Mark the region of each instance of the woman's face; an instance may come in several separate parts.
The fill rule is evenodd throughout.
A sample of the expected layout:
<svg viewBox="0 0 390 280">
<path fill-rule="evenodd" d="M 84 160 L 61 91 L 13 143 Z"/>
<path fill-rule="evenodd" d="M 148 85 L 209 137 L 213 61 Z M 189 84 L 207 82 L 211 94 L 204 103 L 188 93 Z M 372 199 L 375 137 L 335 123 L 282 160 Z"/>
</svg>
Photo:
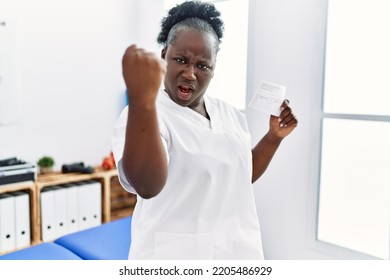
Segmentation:
<svg viewBox="0 0 390 280">
<path fill-rule="evenodd" d="M 181 30 L 172 44 L 162 51 L 162 56 L 167 62 L 167 71 L 164 82 L 165 90 L 173 101 L 182 106 L 186 106 L 196 110 L 203 106 L 203 97 L 212 78 L 214 73 L 216 58 L 215 39 L 212 35 L 193 30 Z"/>
</svg>

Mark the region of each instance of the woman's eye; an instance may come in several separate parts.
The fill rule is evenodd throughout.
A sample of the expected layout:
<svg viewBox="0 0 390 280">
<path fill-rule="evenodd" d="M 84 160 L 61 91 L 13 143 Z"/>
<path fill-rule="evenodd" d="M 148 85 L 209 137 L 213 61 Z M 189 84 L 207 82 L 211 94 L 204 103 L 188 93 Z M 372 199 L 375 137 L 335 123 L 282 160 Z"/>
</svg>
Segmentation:
<svg viewBox="0 0 390 280">
<path fill-rule="evenodd" d="M 175 61 L 180 64 L 185 64 L 185 61 L 183 59 L 179 58 L 174 58 Z"/>
<path fill-rule="evenodd" d="M 199 68 L 203 70 L 206 70 L 211 68 L 207 65 L 203 64 L 199 64 L 198 67 Z"/>
</svg>

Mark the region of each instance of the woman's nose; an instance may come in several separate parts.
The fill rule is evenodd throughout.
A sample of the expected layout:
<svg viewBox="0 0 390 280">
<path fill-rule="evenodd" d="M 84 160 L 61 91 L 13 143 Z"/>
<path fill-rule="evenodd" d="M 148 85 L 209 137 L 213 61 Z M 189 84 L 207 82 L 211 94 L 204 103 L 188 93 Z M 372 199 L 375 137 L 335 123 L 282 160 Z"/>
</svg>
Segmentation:
<svg viewBox="0 0 390 280">
<path fill-rule="evenodd" d="M 195 65 L 189 64 L 188 64 L 183 71 L 183 73 L 182 75 L 185 79 L 190 80 L 196 80 L 196 74 Z"/>
</svg>

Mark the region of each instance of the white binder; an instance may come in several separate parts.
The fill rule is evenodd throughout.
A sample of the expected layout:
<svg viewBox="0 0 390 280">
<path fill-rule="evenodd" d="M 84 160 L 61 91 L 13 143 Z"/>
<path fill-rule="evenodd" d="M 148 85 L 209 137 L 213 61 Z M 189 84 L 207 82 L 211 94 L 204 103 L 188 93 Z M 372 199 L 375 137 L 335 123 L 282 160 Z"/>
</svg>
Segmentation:
<svg viewBox="0 0 390 280">
<path fill-rule="evenodd" d="M 55 217 L 55 207 L 54 192 L 53 187 L 47 187 L 42 189 L 40 197 L 41 197 L 41 229 L 42 239 L 44 242 L 53 240 L 56 238 Z"/>
<path fill-rule="evenodd" d="M 67 203 L 66 188 L 63 188 L 65 187 L 58 185 L 60 186 L 53 186 L 54 199 L 55 211 L 55 237 L 57 238 L 66 235 L 68 232 L 67 210 Z"/>
<path fill-rule="evenodd" d="M 79 182 L 78 185 L 78 199 L 79 197 L 78 204 L 78 208 L 79 212 L 78 214 L 79 226 L 79 230 L 83 230 L 88 228 L 90 227 L 89 208 L 88 202 L 90 198 L 90 193 L 87 182 Z"/>
<path fill-rule="evenodd" d="M 101 183 L 96 180 L 86 181 L 82 182 L 79 186 L 79 208 L 80 226 L 80 230 L 90 228 L 101 224 L 102 217 L 101 213 L 102 205 Z"/>
<path fill-rule="evenodd" d="M 102 185 L 100 181 L 96 180 L 91 180 L 93 181 L 89 181 L 88 187 L 89 193 L 88 207 L 89 223 L 90 227 L 101 225 L 102 221 Z"/>
<path fill-rule="evenodd" d="M 66 220 L 68 224 L 68 233 L 71 233 L 79 231 L 79 216 L 78 218 L 79 209 L 78 186 L 75 184 L 68 184 L 65 186 L 66 194 L 66 199 L 67 203 L 66 208 Z"/>
<path fill-rule="evenodd" d="M 10 194 L 1 194 L 0 197 L 0 253 L 11 251 L 16 249 L 15 244 L 16 244 L 15 231 L 15 209 L 14 205 L 15 197 Z"/>
<path fill-rule="evenodd" d="M 30 216 L 30 201 L 29 192 L 19 191 L 17 192 L 13 192 L 12 195 L 14 196 L 15 218 L 15 227 L 16 249 L 27 247 L 31 244 Z"/>
</svg>

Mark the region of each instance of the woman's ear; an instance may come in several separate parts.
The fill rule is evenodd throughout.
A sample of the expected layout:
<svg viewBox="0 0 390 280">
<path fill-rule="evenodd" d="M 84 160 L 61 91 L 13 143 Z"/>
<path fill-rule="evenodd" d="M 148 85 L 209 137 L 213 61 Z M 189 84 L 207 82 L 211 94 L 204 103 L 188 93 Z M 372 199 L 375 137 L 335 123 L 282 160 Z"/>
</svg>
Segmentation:
<svg viewBox="0 0 390 280">
<path fill-rule="evenodd" d="M 166 48 L 163 48 L 161 52 L 161 58 L 165 60 L 166 52 Z"/>
</svg>

